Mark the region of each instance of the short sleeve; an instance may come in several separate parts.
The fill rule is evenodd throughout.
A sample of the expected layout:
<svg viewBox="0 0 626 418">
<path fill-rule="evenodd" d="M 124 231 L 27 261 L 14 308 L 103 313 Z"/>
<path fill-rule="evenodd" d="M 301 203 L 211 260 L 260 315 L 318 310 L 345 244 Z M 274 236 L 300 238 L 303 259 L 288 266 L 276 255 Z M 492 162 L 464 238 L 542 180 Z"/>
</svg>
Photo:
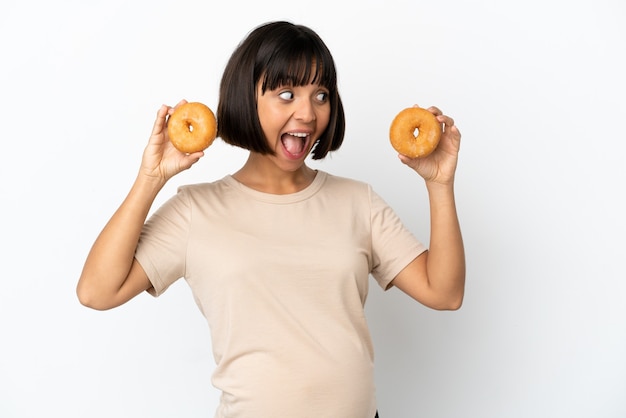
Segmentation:
<svg viewBox="0 0 626 418">
<path fill-rule="evenodd" d="M 411 262 L 427 249 L 405 226 L 392 208 L 378 195 L 370 188 L 371 201 L 372 259 L 372 275 L 383 289 L 388 289 L 391 281 Z"/>
<path fill-rule="evenodd" d="M 154 296 L 159 296 L 171 285 L 185 274 L 186 257 L 190 220 L 190 209 L 189 200 L 183 188 L 180 188 L 178 193 L 165 202 L 148 220 L 143 227 L 135 254 L 136 259 L 145 271 L 153 287 L 149 292 Z"/>
</svg>

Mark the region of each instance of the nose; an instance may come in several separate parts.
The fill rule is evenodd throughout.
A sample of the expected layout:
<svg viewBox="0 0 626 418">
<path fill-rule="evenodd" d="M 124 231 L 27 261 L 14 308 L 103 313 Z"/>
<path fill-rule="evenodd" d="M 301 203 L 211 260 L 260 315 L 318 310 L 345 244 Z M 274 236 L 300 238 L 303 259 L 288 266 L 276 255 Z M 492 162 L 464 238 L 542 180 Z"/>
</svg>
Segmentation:
<svg viewBox="0 0 626 418">
<path fill-rule="evenodd" d="M 316 119 L 315 107 L 311 100 L 307 99 L 297 101 L 295 110 L 294 115 L 295 119 L 305 123 L 309 123 L 315 121 Z"/>
</svg>

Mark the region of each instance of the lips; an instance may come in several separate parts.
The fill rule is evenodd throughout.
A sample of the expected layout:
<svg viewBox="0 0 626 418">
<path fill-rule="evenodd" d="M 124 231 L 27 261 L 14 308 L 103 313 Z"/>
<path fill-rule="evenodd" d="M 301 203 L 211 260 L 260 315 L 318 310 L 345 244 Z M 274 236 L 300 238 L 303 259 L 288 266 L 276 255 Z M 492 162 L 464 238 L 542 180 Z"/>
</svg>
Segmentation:
<svg viewBox="0 0 626 418">
<path fill-rule="evenodd" d="M 286 153 L 288 157 L 295 159 L 300 158 L 307 153 L 309 135 L 305 133 L 293 132 L 289 132 L 291 133 L 286 133 L 281 136 L 281 142 Z"/>
</svg>

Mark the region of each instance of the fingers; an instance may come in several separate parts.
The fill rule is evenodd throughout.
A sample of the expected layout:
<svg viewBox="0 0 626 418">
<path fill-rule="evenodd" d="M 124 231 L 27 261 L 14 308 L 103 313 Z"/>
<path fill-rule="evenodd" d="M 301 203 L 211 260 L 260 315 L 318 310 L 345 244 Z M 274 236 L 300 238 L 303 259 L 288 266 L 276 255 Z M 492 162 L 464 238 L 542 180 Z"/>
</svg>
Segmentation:
<svg viewBox="0 0 626 418">
<path fill-rule="evenodd" d="M 430 106 L 427 110 L 434 114 L 435 116 L 439 116 L 444 114 L 443 113 L 438 107 L 434 106 Z"/>
<path fill-rule="evenodd" d="M 182 99 L 173 107 L 163 104 L 157 112 L 157 116 L 152 130 L 152 135 L 158 135 L 163 132 L 167 122 L 167 118 L 173 113 L 176 108 L 183 104 L 187 103 L 188 100 Z"/>
<path fill-rule="evenodd" d="M 398 154 L 398 157 L 403 164 L 411 166 L 414 161 L 415 160 L 411 158 L 402 154 Z"/>
<path fill-rule="evenodd" d="M 453 118 L 450 117 L 445 115 L 439 115 L 441 116 L 437 116 L 437 120 L 444 125 L 444 131 L 446 131 L 454 127 L 454 122 Z"/>
<path fill-rule="evenodd" d="M 162 105 L 157 112 L 157 115 L 153 127 L 151 135 L 154 136 L 159 134 L 163 131 L 166 121 L 166 117 L 169 111 L 170 107 L 166 105 Z"/>
<path fill-rule="evenodd" d="M 169 115 L 173 114 L 176 109 L 182 105 L 187 103 L 187 100 L 183 99 L 179 101 L 175 106 L 170 108 L 168 114 L 169 112 Z"/>
<path fill-rule="evenodd" d="M 180 171 L 188 169 L 193 165 L 199 161 L 204 155 L 204 152 L 200 151 L 201 152 L 197 152 L 190 154 L 184 154 L 181 159 L 180 162 Z"/>
<path fill-rule="evenodd" d="M 437 120 L 444 125 L 444 131 L 447 131 L 454 127 L 458 132 L 458 128 L 456 128 L 455 123 L 453 118 L 444 114 L 442 110 L 435 106 L 430 106 L 427 110 L 431 112 L 432 114 L 436 116 Z"/>
</svg>

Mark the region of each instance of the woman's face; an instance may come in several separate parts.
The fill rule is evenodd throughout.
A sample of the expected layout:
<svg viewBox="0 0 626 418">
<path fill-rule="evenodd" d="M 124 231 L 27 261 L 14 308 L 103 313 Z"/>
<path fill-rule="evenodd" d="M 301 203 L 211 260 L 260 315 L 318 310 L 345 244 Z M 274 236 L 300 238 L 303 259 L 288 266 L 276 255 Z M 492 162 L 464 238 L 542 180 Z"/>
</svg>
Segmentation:
<svg viewBox="0 0 626 418">
<path fill-rule="evenodd" d="M 267 90 L 263 94 L 260 82 L 257 87 L 257 109 L 261 126 L 269 145 L 274 150 L 276 162 L 288 170 L 298 169 L 307 157 L 316 141 L 322 134 L 328 126 L 331 113 L 328 89 L 316 84 L 310 84 L 295 87 L 287 86 L 280 87 L 274 90 Z"/>
</svg>

